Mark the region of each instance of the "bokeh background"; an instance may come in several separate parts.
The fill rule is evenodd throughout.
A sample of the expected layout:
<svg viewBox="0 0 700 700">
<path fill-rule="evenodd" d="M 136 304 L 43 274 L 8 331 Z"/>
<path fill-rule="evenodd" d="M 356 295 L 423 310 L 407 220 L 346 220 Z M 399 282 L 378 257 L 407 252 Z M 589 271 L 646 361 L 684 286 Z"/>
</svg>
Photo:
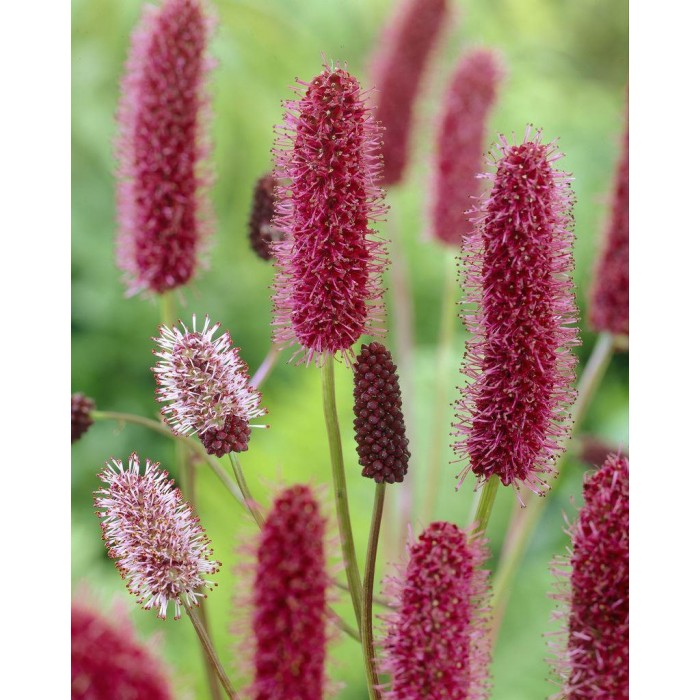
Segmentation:
<svg viewBox="0 0 700 700">
<path fill-rule="evenodd" d="M 410 167 L 403 184 L 388 193 L 391 221 L 379 230 L 397 239 L 405 257 L 414 312 L 416 350 L 409 380 L 415 390 L 409 410 L 413 413 L 411 481 L 415 498 L 414 530 L 422 528 L 421 499 L 431 478 L 425 467 L 431 438 L 437 341 L 446 250 L 427 239 L 426 208 L 435 120 L 441 92 L 459 55 L 470 46 L 485 45 L 500 50 L 509 71 L 489 126 L 493 140 L 498 132 L 521 135 L 527 122 L 543 128 L 545 141 L 557 138 L 565 157 L 558 166 L 574 174 L 577 296 L 582 318 L 582 364 L 596 341 L 585 325 L 588 289 L 600 244 L 623 124 L 627 70 L 627 3 L 622 0 L 465 0 L 453 3 L 453 18 L 433 59 L 418 102 Z M 387 0 L 250 0 L 216 0 L 219 27 L 211 50 L 219 63 L 212 76 L 216 227 L 207 267 L 185 291 L 176 311 L 181 318 L 209 315 L 229 329 L 245 360 L 255 369 L 269 350 L 271 269 L 249 250 L 246 226 L 253 182 L 269 168 L 273 126 L 281 121 L 280 100 L 290 97 L 294 77 L 308 79 L 320 71 L 322 53 L 345 62 L 367 88 L 368 61 L 394 3 Z M 143 4 L 137 0 L 73 0 L 73 76 L 72 388 L 94 398 L 99 408 L 156 417 L 151 351 L 161 312 L 156 301 L 126 297 L 114 260 L 115 210 L 112 148 L 119 81 L 131 33 Z M 158 644 L 183 698 L 208 696 L 196 640 L 187 620 L 162 622 L 135 606 L 104 549 L 90 494 L 99 486 L 95 474 L 109 457 L 127 458 L 132 450 L 168 466 L 175 462 L 172 441 L 141 428 L 99 421 L 72 449 L 72 580 L 75 591 L 87 584 L 94 600 L 107 608 L 115 598 L 126 599 L 140 635 Z M 586 466 L 571 455 L 563 485 L 550 501 L 518 576 L 491 667 L 495 700 L 542 698 L 549 694 L 546 633 L 552 630 L 549 561 L 566 548 L 562 514 L 574 515 Z M 242 461 L 255 496 L 266 506 L 277 486 L 296 482 L 331 483 L 318 370 L 281 363 L 267 381 L 263 393 L 271 430 L 255 432 Z M 228 630 L 240 615 L 240 547 L 255 531 L 245 514 L 204 466 L 198 470 L 199 511 L 223 568 L 209 606 L 215 643 L 235 676 L 242 673 Z M 626 449 L 628 434 L 628 355 L 617 353 L 581 429 Z M 339 365 L 336 375 L 351 507 L 359 560 L 363 562 L 373 489 L 354 464 L 351 375 Z M 473 477 L 456 493 L 449 437 L 450 408 L 442 437 L 443 458 L 436 518 L 466 524 L 473 504 Z M 346 685 L 337 698 L 367 698 L 359 646 L 345 637 L 334 642 L 329 663 L 332 676 Z M 488 533 L 496 561 L 515 496 L 513 490 L 500 489 Z M 389 487 L 392 504 L 379 558 L 379 579 L 396 553 L 396 487 Z M 460 365 L 466 336 L 456 316 L 449 386 L 461 385 Z M 394 293 L 389 290 L 389 347 L 394 347 Z M 351 606 L 340 602 L 337 610 L 351 620 Z M 329 491 L 327 513 L 334 512 Z"/>
</svg>

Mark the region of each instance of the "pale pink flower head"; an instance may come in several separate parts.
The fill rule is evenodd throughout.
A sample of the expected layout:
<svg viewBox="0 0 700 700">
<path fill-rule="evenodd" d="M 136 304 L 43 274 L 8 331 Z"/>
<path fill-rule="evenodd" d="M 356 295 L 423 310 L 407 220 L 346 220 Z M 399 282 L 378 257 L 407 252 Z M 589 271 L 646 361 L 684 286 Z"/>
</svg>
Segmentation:
<svg viewBox="0 0 700 700">
<path fill-rule="evenodd" d="M 117 211 L 118 215 L 117 262 L 125 274 L 129 295 L 145 290 L 159 294 L 186 284 L 195 272 L 198 251 L 209 228 L 210 208 L 204 192 L 212 180 L 206 163 L 209 152 L 205 130 L 210 105 L 204 82 L 212 62 L 205 54 L 214 21 L 206 15 L 203 0 L 164 0 L 159 6 L 145 5 L 140 23 L 134 32 L 121 88 L 116 149 L 118 164 Z"/>
<path fill-rule="evenodd" d="M 479 176 L 485 165 L 484 158 L 487 124 L 503 74 L 499 59 L 494 51 L 487 49 L 474 49 L 465 54 L 458 63 L 444 97 L 437 139 L 437 148 L 434 169 L 432 204 L 432 236 L 448 245 L 461 246 L 462 236 L 473 234 L 473 224 L 464 211 L 471 209 L 482 189 L 483 180 Z"/>
<path fill-rule="evenodd" d="M 557 656 L 553 664 L 562 690 L 557 697 L 569 700 L 595 700 L 629 698 L 629 465 L 627 459 L 611 453 L 600 469 L 589 476 L 584 482 L 584 503 L 577 521 L 570 530 L 573 548 L 568 557 L 554 561 L 552 571 L 558 578 L 558 589 L 553 597 L 564 605 L 554 613 L 562 625 L 560 644 L 553 644 Z"/>
<path fill-rule="evenodd" d="M 448 522 L 432 522 L 408 548 L 409 561 L 399 576 L 385 580 L 385 592 L 391 601 L 394 612 L 385 617 L 386 633 L 380 644 L 383 651 L 379 670 L 390 675 L 390 689 L 382 694 L 386 700 L 423 700 L 427 698 L 444 698 L 448 700 L 485 700 L 488 696 L 488 642 L 487 573 L 482 567 L 486 558 L 486 546 L 482 536 L 468 533 Z"/>
<path fill-rule="evenodd" d="M 95 492 L 94 503 L 109 556 L 113 559 L 130 592 L 137 596 L 139 604 L 146 610 L 156 607 L 159 618 L 166 619 L 168 607 L 172 601 L 175 608 L 175 620 L 180 618 L 182 605 L 197 606 L 205 588 L 212 589 L 215 584 L 204 578 L 219 572 L 220 562 L 209 560 L 213 553 L 210 542 L 189 504 L 184 501 L 181 493 L 167 473 L 148 460 L 141 474 L 138 454 L 132 453 L 126 470 L 121 460 L 114 459 L 97 475 L 107 486 Z"/>
<path fill-rule="evenodd" d="M 510 144 L 502 135 L 494 161 L 496 168 L 491 191 L 483 197 L 475 216 L 475 233 L 462 239 L 464 301 L 474 306 L 462 317 L 473 336 L 467 341 L 463 373 L 473 381 L 463 388 L 457 409 L 455 453 L 459 459 L 470 458 L 460 475 L 460 484 L 471 470 L 481 483 L 496 475 L 504 485 L 524 485 L 541 495 L 545 484 L 539 475 L 549 473 L 569 431 L 569 408 L 574 399 L 575 357 L 571 349 L 579 342 L 575 326 L 577 315 L 571 273 L 573 266 L 572 200 L 569 175 L 554 169 L 553 163 L 561 157 L 554 144 L 543 144 L 539 130 L 532 136 L 528 127 L 523 144 Z"/>
<path fill-rule="evenodd" d="M 385 265 L 384 248 L 369 225 L 385 213 L 383 192 L 378 185 L 381 162 L 379 151 L 379 130 L 358 81 L 343 68 L 326 65 L 323 72 L 308 83 L 298 80 L 297 100 L 287 100 L 283 125 L 279 127 L 275 151 L 277 179 L 283 183 L 277 190 L 277 213 L 273 224 L 284 233 L 285 241 L 271 244 L 278 271 L 273 288 L 275 341 L 281 344 L 299 343 L 303 360 L 308 364 L 315 357 L 319 365 L 339 352 L 349 364 L 353 359 L 350 349 L 362 334 L 371 332 L 383 312 L 381 274 Z"/>
<path fill-rule="evenodd" d="M 196 316 L 193 316 L 191 332 L 181 321 L 182 328 L 161 326 L 159 337 L 153 339 L 161 349 L 152 351 L 160 360 L 152 370 L 157 382 L 156 399 L 166 405 L 160 410 L 176 435 L 198 434 L 210 454 L 222 455 L 232 451 L 239 452 L 246 450 L 250 433 L 250 426 L 250 421 L 265 414 L 266 410 L 260 407 L 261 394 L 251 386 L 247 366 L 240 357 L 239 349 L 233 346 L 230 334 L 226 331 L 217 338 L 213 338 L 220 327 L 219 323 L 212 324 L 206 316 L 201 332 L 197 330 Z"/>
</svg>

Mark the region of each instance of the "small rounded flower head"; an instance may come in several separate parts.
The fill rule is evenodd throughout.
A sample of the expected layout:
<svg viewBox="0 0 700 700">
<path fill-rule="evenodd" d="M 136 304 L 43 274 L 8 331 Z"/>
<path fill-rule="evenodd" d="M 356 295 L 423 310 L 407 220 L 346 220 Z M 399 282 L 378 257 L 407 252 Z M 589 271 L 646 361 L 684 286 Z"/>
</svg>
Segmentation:
<svg viewBox="0 0 700 700">
<path fill-rule="evenodd" d="M 393 599 L 395 611 L 385 618 L 387 624 L 386 635 L 382 643 L 384 655 L 380 662 L 381 670 L 391 676 L 391 690 L 382 694 L 388 700 L 420 700 L 439 697 L 451 700 L 486 700 L 488 687 L 488 648 L 486 596 L 486 571 L 481 568 L 486 558 L 485 544 L 481 536 L 470 536 L 455 525 L 445 522 L 432 522 L 408 549 L 409 559 L 404 572 L 397 578 L 386 580 L 386 593 Z"/>
<path fill-rule="evenodd" d="M 82 604 L 73 602 L 71 609 L 71 699 L 76 700 L 103 700 L 107 698 L 123 699 L 130 698 L 148 698 L 152 700 L 169 700 L 174 697 L 161 663 L 146 646 L 139 641 L 126 615 L 112 616 L 108 619 Z"/>
<path fill-rule="evenodd" d="M 448 14 L 446 0 L 403 0 L 397 4 L 395 13 L 389 20 L 378 43 L 378 49 L 372 63 L 372 78 L 377 90 L 377 120 L 386 130 L 383 136 L 382 152 L 384 160 L 383 183 L 388 186 L 401 182 L 408 159 L 409 140 L 413 109 L 420 86 L 421 77 L 425 72 L 432 49 L 437 43 Z"/>
<path fill-rule="evenodd" d="M 296 485 L 286 489 L 276 497 L 261 532 L 256 554 L 257 561 L 253 594 L 253 633 L 255 641 L 254 666 L 255 672 L 250 696 L 256 700 L 317 700 L 324 697 L 325 678 L 324 667 L 328 637 L 326 626 L 327 592 L 330 580 L 325 563 L 324 541 L 326 524 L 311 489 L 304 485 Z"/>
<path fill-rule="evenodd" d="M 385 482 L 389 483 L 402 482 L 407 471 L 410 454 L 403 416 L 401 395 L 396 368 L 390 353 L 381 343 L 374 342 L 363 346 L 354 364 L 354 423 L 356 444 L 363 476 L 374 479 L 378 483 Z"/>
<path fill-rule="evenodd" d="M 93 424 L 93 420 L 90 414 L 95 407 L 94 401 L 80 393 L 74 393 L 71 398 L 71 442 L 74 443 L 82 437 Z"/>
<path fill-rule="evenodd" d="M 629 462 L 619 455 L 610 455 L 601 468 L 585 480 L 584 487 L 584 503 L 577 521 L 570 531 L 574 548 L 568 559 L 555 561 L 553 571 L 558 578 L 558 591 L 553 597 L 565 604 L 554 616 L 568 624 L 554 664 L 562 687 L 559 697 L 574 700 L 613 698 L 628 698 L 629 692 Z"/>
<path fill-rule="evenodd" d="M 209 100 L 204 83 L 211 61 L 205 56 L 213 22 L 206 14 L 202 0 L 164 0 L 158 8 L 147 4 L 134 34 L 121 88 L 122 92 L 118 115 L 119 132 L 116 147 L 118 170 L 117 204 L 119 228 L 117 243 L 117 262 L 125 274 L 129 295 L 145 290 L 159 294 L 186 284 L 195 272 L 198 251 L 209 228 L 210 206 L 204 194 L 211 179 L 205 164 L 209 151 L 205 131 Z"/>
<path fill-rule="evenodd" d="M 463 389 L 457 405 L 455 454 L 461 459 L 469 457 L 470 463 L 460 474 L 460 484 L 471 470 L 481 483 L 496 475 L 504 485 L 524 485 L 540 495 L 544 484 L 539 475 L 549 473 L 569 428 L 567 422 L 569 405 L 574 401 L 575 357 L 571 350 L 579 341 L 575 324 L 577 316 L 570 272 L 573 267 L 570 177 L 552 167 L 559 156 L 553 144 L 542 144 L 539 131 L 531 139 L 529 127 L 523 143 L 511 145 L 502 136 L 495 159 L 496 170 L 490 194 L 482 199 L 475 218 L 476 234 L 463 238 L 463 283 L 466 299 L 477 307 L 464 316 L 465 325 L 473 334 L 466 347 L 463 372 L 474 381 Z"/>
<path fill-rule="evenodd" d="M 477 178 L 483 169 L 487 121 L 495 100 L 498 86 L 502 78 L 502 69 L 495 53 L 487 49 L 479 49 L 468 52 L 461 58 L 454 72 L 444 98 L 438 133 L 433 189 L 432 220 L 433 237 L 448 245 L 461 246 L 462 235 L 472 235 L 474 225 L 464 214 L 465 209 L 471 209 L 473 202 L 481 192 L 481 179 Z"/>
<path fill-rule="evenodd" d="M 252 205 L 248 223 L 250 245 L 255 252 L 263 261 L 269 261 L 273 257 L 270 245 L 273 241 L 283 240 L 283 233 L 272 225 L 272 220 L 274 216 L 275 198 L 275 190 L 278 184 L 273 174 L 269 173 L 259 178 L 254 188 Z"/>
<path fill-rule="evenodd" d="M 590 304 L 590 324 L 593 329 L 600 332 L 605 331 L 616 334 L 629 335 L 629 126 L 627 117 L 612 202 L 605 247 L 599 261 L 593 286 Z"/>
<path fill-rule="evenodd" d="M 370 332 L 382 313 L 381 273 L 385 265 L 384 248 L 368 225 L 384 214 L 383 193 L 377 185 L 382 160 L 379 155 L 379 131 L 358 81 L 344 69 L 326 65 L 324 71 L 308 83 L 299 81 L 298 100 L 286 101 L 284 123 L 279 129 L 275 151 L 277 179 L 289 184 L 278 189 L 277 212 L 274 223 L 284 234 L 286 240 L 272 245 L 278 271 L 274 284 L 275 342 L 288 346 L 297 341 L 306 364 L 315 358 L 320 365 L 340 351 L 348 363 L 353 360 L 350 349 L 362 334 Z"/>
<path fill-rule="evenodd" d="M 221 563 L 209 560 L 213 553 L 209 546 L 210 542 L 189 505 L 183 501 L 180 490 L 173 487 L 174 481 L 168 479 L 168 473 L 159 469 L 159 464 L 147 460 L 144 472 L 140 472 L 139 456 L 134 453 L 130 456 L 128 467 L 124 468 L 121 460 L 113 460 L 97 475 L 108 486 L 95 492 L 96 515 L 101 518 L 103 536 L 110 558 L 115 559 L 117 568 L 127 583 L 128 590 L 138 597 L 138 603 L 146 610 L 157 607 L 159 618 L 166 619 L 169 602 L 175 605 L 175 620 L 181 616 L 181 605 L 198 605 L 198 599 L 206 595 L 200 590 L 204 587 L 211 589 L 215 585 L 203 577 L 217 573 Z"/>
<path fill-rule="evenodd" d="M 196 330 L 196 317 L 193 317 L 191 332 L 181 321 L 182 328 L 161 326 L 159 337 L 153 339 L 161 349 L 153 352 L 160 360 L 152 370 L 157 382 L 156 399 L 166 405 L 160 410 L 176 435 L 188 435 L 197 433 L 210 454 L 222 455 L 232 451 L 239 452 L 246 450 L 250 433 L 249 422 L 267 412 L 260 406 L 261 394 L 250 385 L 247 365 L 240 358 L 239 349 L 233 346 L 230 335 L 227 331 L 215 340 L 214 336 L 220 327 L 220 323 L 210 324 L 210 319 L 206 317 L 201 331 Z"/>
</svg>

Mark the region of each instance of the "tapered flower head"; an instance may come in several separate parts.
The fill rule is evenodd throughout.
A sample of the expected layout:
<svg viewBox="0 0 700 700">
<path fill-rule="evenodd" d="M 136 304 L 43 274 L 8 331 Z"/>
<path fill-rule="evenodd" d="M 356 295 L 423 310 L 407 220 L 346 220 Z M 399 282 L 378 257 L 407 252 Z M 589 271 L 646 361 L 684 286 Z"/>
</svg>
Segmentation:
<svg viewBox="0 0 700 700">
<path fill-rule="evenodd" d="M 195 272 L 198 251 L 209 227 L 210 209 L 204 193 L 211 179 L 205 164 L 208 154 L 205 129 L 208 107 L 205 79 L 211 64 L 205 53 L 213 22 L 205 13 L 203 0 L 164 0 L 159 7 L 146 5 L 139 25 L 134 33 L 122 85 L 122 93 L 118 114 L 119 129 L 116 151 L 118 162 L 118 219 L 117 262 L 124 272 L 130 294 L 146 290 L 155 293 L 163 293 L 187 283 Z"/>
<path fill-rule="evenodd" d="M 391 690 L 383 694 L 386 700 L 422 700 L 426 698 L 443 698 L 451 700 L 486 700 L 489 657 L 488 650 L 486 595 L 486 571 L 481 568 L 486 558 L 485 544 L 480 536 L 470 536 L 455 525 L 445 522 L 435 522 L 430 524 L 415 542 L 409 545 L 409 559 L 405 571 L 397 578 L 387 580 L 386 591 L 393 601 L 395 611 L 387 617 L 386 635 L 381 645 L 384 651 L 380 669 L 391 676 Z"/>
<path fill-rule="evenodd" d="M 275 152 L 277 163 L 276 177 L 287 184 L 278 189 L 277 215 L 274 224 L 285 234 L 285 240 L 273 245 L 278 272 L 274 285 L 275 341 L 284 344 L 298 343 L 307 364 L 315 357 L 320 364 L 340 351 L 349 363 L 352 359 L 350 349 L 363 333 L 369 333 L 382 312 L 380 275 L 385 264 L 383 245 L 375 239 L 369 223 L 384 214 L 383 195 L 377 184 L 381 161 L 378 154 L 379 132 L 358 81 L 344 69 L 328 66 L 309 83 L 299 81 L 298 100 L 287 101 L 284 123 L 279 129 Z"/>
<path fill-rule="evenodd" d="M 81 603 L 73 602 L 71 610 L 71 700 L 102 700 L 106 698 L 122 699 L 131 698 L 148 698 L 152 700 L 169 700 L 174 697 L 162 664 L 148 647 L 139 641 L 127 617 L 115 610 L 108 619 Z"/>
<path fill-rule="evenodd" d="M 554 562 L 553 571 L 559 580 L 559 591 L 553 596 L 565 605 L 554 614 L 568 628 L 562 633 L 566 641 L 559 646 L 555 667 L 562 688 L 559 697 L 574 700 L 613 698 L 627 698 L 629 694 L 629 468 L 627 460 L 617 455 L 610 455 L 601 468 L 590 476 L 584 483 L 584 504 L 571 531 L 573 550 L 569 558 Z"/>
<path fill-rule="evenodd" d="M 475 198 L 480 194 L 482 180 L 477 178 L 484 168 L 484 148 L 487 129 L 487 121 L 495 101 L 498 85 L 502 78 L 502 69 L 494 52 L 487 49 L 478 49 L 469 52 L 461 58 L 452 77 L 444 98 L 437 141 L 437 149 L 433 187 L 432 220 L 433 237 L 449 245 L 461 246 L 462 236 L 473 234 L 473 225 L 464 212 L 472 207 Z"/>
<path fill-rule="evenodd" d="M 246 450 L 250 431 L 249 421 L 266 413 L 260 406 L 261 394 L 250 385 L 247 366 L 240 357 L 238 348 L 234 347 L 229 333 L 225 332 L 215 339 L 220 323 L 210 324 L 210 319 L 206 317 L 201 331 L 196 330 L 196 317 L 193 317 L 191 332 L 181 321 L 182 328 L 161 326 L 159 338 L 153 338 L 161 350 L 153 352 L 160 360 L 152 370 L 157 382 L 156 399 L 166 405 L 161 410 L 175 434 L 186 435 L 197 433 L 209 452 L 218 456 L 233 451 L 239 452 Z"/>
<path fill-rule="evenodd" d="M 272 224 L 275 202 L 275 190 L 278 185 L 277 180 L 269 173 L 259 178 L 254 188 L 252 205 L 248 223 L 250 245 L 255 253 L 263 260 L 267 261 L 273 258 L 270 244 L 274 241 L 280 241 L 283 237 L 283 233 Z"/>
<path fill-rule="evenodd" d="M 629 128 L 627 116 L 621 154 L 618 165 L 615 186 L 611 204 L 611 210 L 604 250 L 599 261 L 592 289 L 589 314 L 591 327 L 598 331 L 606 331 L 616 334 L 629 335 Z"/>
<path fill-rule="evenodd" d="M 168 606 L 172 602 L 175 608 L 175 619 L 180 618 L 182 605 L 198 605 L 199 598 L 205 595 L 201 589 L 215 586 L 206 578 L 220 570 L 220 563 L 209 559 L 213 553 L 209 546 L 210 542 L 189 505 L 183 501 L 180 490 L 173 487 L 174 481 L 168 479 L 168 473 L 159 469 L 159 464 L 146 460 L 144 472 L 140 472 L 139 456 L 134 453 L 130 456 L 128 467 L 124 468 L 121 460 L 111 460 L 98 476 L 107 486 L 95 492 L 96 515 L 101 518 L 103 536 L 110 558 L 115 559 L 117 568 L 127 583 L 128 590 L 138 597 L 138 603 L 145 609 L 158 608 L 158 618 L 166 619 Z"/>
<path fill-rule="evenodd" d="M 380 343 L 374 342 L 368 345 L 363 345 L 354 365 L 354 422 L 356 445 L 363 476 L 374 479 L 377 483 L 386 482 L 402 482 L 407 471 L 409 455 L 398 376 L 390 352 Z"/>
<path fill-rule="evenodd" d="M 80 393 L 74 393 L 71 398 L 71 442 L 73 443 L 80 439 L 87 431 L 94 422 L 90 414 L 95 407 L 94 401 Z"/>
<path fill-rule="evenodd" d="M 256 554 L 257 561 L 253 591 L 253 632 L 255 643 L 254 662 L 255 674 L 250 695 L 257 700 L 317 700 L 324 697 L 325 676 L 324 667 L 328 637 L 326 607 L 330 578 L 326 570 L 324 544 L 326 524 L 313 493 L 307 486 L 297 485 L 286 489 L 276 498 L 261 531 Z"/>
<path fill-rule="evenodd" d="M 408 159 L 409 140 L 413 109 L 420 86 L 432 50 L 437 43 L 442 29 L 447 19 L 447 0 L 399 0 L 395 12 L 389 20 L 377 44 L 378 48 L 372 63 L 372 79 L 377 89 L 377 120 L 385 129 L 382 148 L 384 161 L 383 182 L 388 186 L 401 181 Z"/>
<path fill-rule="evenodd" d="M 539 131 L 531 138 L 528 127 L 524 143 L 511 145 L 502 136 L 496 161 L 497 170 L 489 196 L 483 198 L 475 219 L 476 233 L 463 239 L 463 282 L 467 302 L 474 302 L 477 308 L 464 316 L 465 324 L 473 334 L 467 345 L 463 372 L 474 381 L 465 388 L 457 405 L 455 452 L 459 458 L 469 457 L 470 463 L 460 474 L 460 484 L 471 470 L 481 482 L 497 475 L 504 485 L 523 483 L 538 494 L 543 484 L 540 474 L 550 473 L 562 439 L 568 432 L 568 409 L 575 396 L 573 389 L 575 358 L 570 348 L 579 342 L 574 324 L 577 316 L 570 273 L 573 266 L 570 177 L 552 167 L 559 156 L 553 144 L 542 144 Z"/>
</svg>

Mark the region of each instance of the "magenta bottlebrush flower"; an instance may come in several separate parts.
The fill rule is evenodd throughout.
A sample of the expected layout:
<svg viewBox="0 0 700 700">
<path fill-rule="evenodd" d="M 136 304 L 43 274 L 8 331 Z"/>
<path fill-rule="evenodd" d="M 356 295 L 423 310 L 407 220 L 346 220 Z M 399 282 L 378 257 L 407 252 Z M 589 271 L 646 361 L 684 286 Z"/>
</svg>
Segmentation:
<svg viewBox="0 0 700 700">
<path fill-rule="evenodd" d="M 590 305 L 590 325 L 594 330 L 629 335 L 629 143 L 629 128 L 627 115 L 621 155 L 619 161 L 605 248 L 599 261 L 593 286 Z"/>
<path fill-rule="evenodd" d="M 489 659 L 486 610 L 487 572 L 481 568 L 486 558 L 485 545 L 481 537 L 468 534 L 448 522 L 432 522 L 416 541 L 409 545 L 409 562 L 399 578 L 386 580 L 386 589 L 396 610 L 386 618 L 386 635 L 382 643 L 384 655 L 380 662 L 381 670 L 391 676 L 391 690 L 382 694 L 386 700 L 423 700 L 427 698 L 443 698 L 451 700 L 486 700 Z"/>
<path fill-rule="evenodd" d="M 109 620 L 81 604 L 73 603 L 71 609 L 71 700 L 103 700 L 107 699 L 146 698 L 150 700 L 169 700 L 173 697 L 168 680 L 161 663 L 147 647 L 138 640 L 131 624 L 125 615 Z"/>
<path fill-rule="evenodd" d="M 249 421 L 266 414 L 266 410 L 260 407 L 261 394 L 250 385 L 247 365 L 242 360 L 227 331 L 216 339 L 213 337 L 221 326 L 218 322 L 210 326 L 210 318 L 206 317 L 201 331 L 196 331 L 196 317 L 193 316 L 192 332 L 181 321 L 182 329 L 160 326 L 160 337 L 153 339 L 162 350 L 153 353 L 161 359 L 152 370 L 157 381 L 156 399 L 167 405 L 160 409 L 176 435 L 187 435 L 197 433 L 210 454 L 222 455 L 232 451 L 240 452 L 246 450 L 250 431 Z"/>
<path fill-rule="evenodd" d="M 465 314 L 464 323 L 474 335 L 467 344 L 463 373 L 475 381 L 462 389 L 462 398 L 458 401 L 455 452 L 459 458 L 469 457 L 471 463 L 460 473 L 460 485 L 470 469 L 482 483 L 495 474 L 504 485 L 523 483 L 538 494 L 543 483 L 539 475 L 553 471 L 551 465 L 561 448 L 558 441 L 568 433 L 567 410 L 576 395 L 572 388 L 576 358 L 570 350 L 578 341 L 576 328 L 571 327 L 577 317 L 570 272 L 573 266 L 570 177 L 551 166 L 560 157 L 553 144 L 542 144 L 539 131 L 530 139 L 529 127 L 523 144 L 510 145 L 502 135 L 496 167 L 491 194 L 482 199 L 475 221 L 476 233 L 463 241 L 464 270 L 462 274 L 467 302 L 476 302 L 476 310 Z"/>
<path fill-rule="evenodd" d="M 325 676 L 324 667 L 328 635 L 326 629 L 326 599 L 330 578 L 326 570 L 324 549 L 325 523 L 311 489 L 303 484 L 285 489 L 275 500 L 261 532 L 257 552 L 257 564 L 252 598 L 254 611 L 252 624 L 255 643 L 254 661 L 255 675 L 250 694 L 255 700 L 317 700 L 324 697 Z"/>
<path fill-rule="evenodd" d="M 113 460 L 97 475 L 108 487 L 96 491 L 94 501 L 109 556 L 114 559 L 118 570 L 127 583 L 128 590 L 138 597 L 138 603 L 146 610 L 157 607 L 159 618 L 166 619 L 169 602 L 175 605 L 175 619 L 179 619 L 182 605 L 198 605 L 198 599 L 205 596 L 201 588 L 213 589 L 213 584 L 203 577 L 217 573 L 221 564 L 208 558 L 213 554 L 210 543 L 190 505 L 183 501 L 180 490 L 173 487 L 174 481 L 168 479 L 168 473 L 159 469 L 159 464 L 147 460 L 144 472 L 140 473 L 139 457 L 135 453 L 130 456 L 127 470 L 120 460 Z"/>
<path fill-rule="evenodd" d="M 565 643 L 559 651 L 555 666 L 562 685 L 560 697 L 575 700 L 611 698 L 628 698 L 629 692 L 629 462 L 618 455 L 610 455 L 601 468 L 585 480 L 584 487 L 584 505 L 571 532 L 573 551 L 568 559 L 554 562 L 553 572 L 559 577 L 559 590 L 554 597 L 564 603 L 564 609 L 556 612 L 555 617 L 568 622 Z"/>
<path fill-rule="evenodd" d="M 94 422 L 90 414 L 95 407 L 94 401 L 80 393 L 76 393 L 71 395 L 71 442 L 74 443 L 83 436 Z"/>
<path fill-rule="evenodd" d="M 498 85 L 502 78 L 502 70 L 494 52 L 487 49 L 477 49 L 466 54 L 459 62 L 445 95 L 438 134 L 433 191 L 432 220 L 433 236 L 448 245 L 461 245 L 462 235 L 470 235 L 473 231 L 473 223 L 465 216 L 464 209 L 471 209 L 474 200 L 481 192 L 481 180 L 477 178 L 483 167 L 487 121 L 495 100 Z"/>
<path fill-rule="evenodd" d="M 374 479 L 378 483 L 385 482 L 389 483 L 402 482 L 407 471 L 410 455 L 403 414 L 400 386 L 391 354 L 381 343 L 374 342 L 368 345 L 363 344 L 354 366 L 354 424 L 357 449 L 363 476 Z"/>
<path fill-rule="evenodd" d="M 297 90 L 301 99 L 287 101 L 284 125 L 279 128 L 276 150 L 278 179 L 290 183 L 279 189 L 275 225 L 284 232 L 286 240 L 272 245 L 279 273 L 274 283 L 275 341 L 281 344 L 299 343 L 305 361 L 309 363 L 315 356 L 320 363 L 340 351 L 350 363 L 352 357 L 349 350 L 363 333 L 368 333 L 381 313 L 381 273 L 385 264 L 383 245 L 375 239 L 369 223 L 385 213 L 378 181 L 381 161 L 378 153 L 379 131 L 357 80 L 345 70 L 327 65 L 324 71 L 309 83 L 298 81 L 304 89 Z"/>
<path fill-rule="evenodd" d="M 198 250 L 208 227 L 209 204 L 204 200 L 204 190 L 211 178 L 205 167 L 208 150 L 204 129 L 208 110 L 208 99 L 204 85 L 210 63 L 205 53 L 213 22 L 206 14 L 202 0 L 164 0 L 160 7 L 146 5 L 139 25 L 133 34 L 130 54 L 127 62 L 118 114 L 119 129 L 116 151 L 118 162 L 118 264 L 125 273 L 129 294 L 145 290 L 162 293 L 187 283 L 195 271 Z"/>
<path fill-rule="evenodd" d="M 377 90 L 377 120 L 384 128 L 382 152 L 384 160 L 383 182 L 388 186 L 400 182 L 408 159 L 409 139 L 413 108 L 420 85 L 420 80 L 425 71 L 431 51 L 437 43 L 441 29 L 447 18 L 447 0 L 403 0 L 397 4 L 395 13 L 389 20 L 378 43 L 378 48 L 372 63 L 372 77 Z"/>
<path fill-rule="evenodd" d="M 272 174 L 266 174 L 259 178 L 255 185 L 251 210 L 248 223 L 250 245 L 255 252 L 264 262 L 273 258 L 270 246 L 271 242 L 282 240 L 284 234 L 272 225 L 272 220 L 274 216 L 275 196 L 275 189 L 279 184 Z"/>
</svg>

